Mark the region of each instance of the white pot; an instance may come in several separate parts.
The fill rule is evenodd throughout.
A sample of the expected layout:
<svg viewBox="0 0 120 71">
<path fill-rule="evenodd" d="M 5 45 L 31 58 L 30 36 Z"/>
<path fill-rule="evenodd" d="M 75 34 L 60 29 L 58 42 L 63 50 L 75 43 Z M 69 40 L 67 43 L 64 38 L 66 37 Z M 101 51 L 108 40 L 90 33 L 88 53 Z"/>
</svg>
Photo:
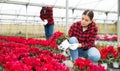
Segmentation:
<svg viewBox="0 0 120 71">
<path fill-rule="evenodd" d="M 115 68 L 119 68 L 119 63 L 117 62 L 113 62 L 113 67 Z"/>
<path fill-rule="evenodd" d="M 103 63 L 101 64 L 106 70 L 107 68 L 107 63 Z"/>
</svg>

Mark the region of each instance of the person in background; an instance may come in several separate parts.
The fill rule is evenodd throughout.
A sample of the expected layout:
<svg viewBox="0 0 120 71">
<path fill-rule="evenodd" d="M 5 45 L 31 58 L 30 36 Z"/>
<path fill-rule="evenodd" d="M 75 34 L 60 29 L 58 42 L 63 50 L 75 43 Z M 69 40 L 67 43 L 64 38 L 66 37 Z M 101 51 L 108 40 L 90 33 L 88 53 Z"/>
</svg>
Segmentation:
<svg viewBox="0 0 120 71">
<path fill-rule="evenodd" d="M 44 28 L 46 39 L 49 39 L 53 33 L 54 31 L 54 22 L 53 15 L 53 11 L 52 7 L 46 6 L 42 7 L 42 8 L 40 12 L 40 16 L 41 20 L 45 22 L 44 27 Z"/>
<path fill-rule="evenodd" d="M 81 21 L 76 21 L 78 22 L 73 23 L 68 32 L 69 38 L 70 36 L 69 43 L 72 44 L 79 43 L 78 48 L 75 50 L 70 50 L 70 54 L 73 62 L 79 57 L 83 57 L 88 59 L 96 63 L 97 62 L 100 60 L 101 56 L 99 51 L 95 46 L 95 41 L 98 30 L 98 27 L 97 27 L 95 22 L 93 20 L 94 14 L 92 10 L 85 10 L 82 15 Z"/>
</svg>

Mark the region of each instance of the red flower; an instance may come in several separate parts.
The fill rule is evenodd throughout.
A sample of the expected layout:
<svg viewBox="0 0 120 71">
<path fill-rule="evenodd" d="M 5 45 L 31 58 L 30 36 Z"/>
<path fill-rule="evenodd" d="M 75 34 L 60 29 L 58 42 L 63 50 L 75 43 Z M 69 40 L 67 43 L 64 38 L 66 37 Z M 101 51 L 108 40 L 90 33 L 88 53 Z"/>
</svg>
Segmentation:
<svg viewBox="0 0 120 71">
<path fill-rule="evenodd" d="M 113 46 L 108 46 L 107 48 L 109 53 L 114 53 L 114 51 L 115 51 Z"/>
<path fill-rule="evenodd" d="M 108 55 L 108 49 L 106 48 L 102 48 L 100 51 L 100 52 L 102 59 L 107 59 Z"/>
<path fill-rule="evenodd" d="M 84 69 L 86 65 L 85 64 L 85 59 L 81 58 L 79 58 L 75 61 L 74 65 L 79 67 L 80 70 L 83 70 Z"/>
<path fill-rule="evenodd" d="M 66 57 L 64 55 L 60 54 L 57 54 L 53 57 L 56 59 L 64 61 L 66 60 Z"/>
<path fill-rule="evenodd" d="M 56 40 L 56 39 L 64 34 L 63 32 L 58 31 L 56 32 L 51 36 L 49 40 Z"/>
<path fill-rule="evenodd" d="M 120 46 L 117 47 L 118 51 L 119 53 L 120 51 Z"/>
<path fill-rule="evenodd" d="M 86 59 L 80 58 L 79 58 L 76 60 L 75 61 L 74 65 L 78 67 L 80 71 L 82 70 L 85 71 L 107 71 L 104 69 L 105 68 L 100 65 L 98 65 L 98 66 L 93 64 L 92 61 Z"/>
</svg>

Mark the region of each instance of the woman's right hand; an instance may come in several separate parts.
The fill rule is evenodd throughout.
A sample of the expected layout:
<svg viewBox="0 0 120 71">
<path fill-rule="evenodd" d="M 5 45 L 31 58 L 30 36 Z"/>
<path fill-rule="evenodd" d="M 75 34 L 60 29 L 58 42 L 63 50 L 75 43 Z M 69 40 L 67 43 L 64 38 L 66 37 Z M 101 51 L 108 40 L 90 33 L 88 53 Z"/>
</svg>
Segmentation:
<svg viewBox="0 0 120 71">
<path fill-rule="evenodd" d="M 77 50 L 76 49 L 81 47 L 81 44 L 79 43 L 73 43 L 75 44 L 70 44 L 69 49 L 73 50 Z"/>
</svg>

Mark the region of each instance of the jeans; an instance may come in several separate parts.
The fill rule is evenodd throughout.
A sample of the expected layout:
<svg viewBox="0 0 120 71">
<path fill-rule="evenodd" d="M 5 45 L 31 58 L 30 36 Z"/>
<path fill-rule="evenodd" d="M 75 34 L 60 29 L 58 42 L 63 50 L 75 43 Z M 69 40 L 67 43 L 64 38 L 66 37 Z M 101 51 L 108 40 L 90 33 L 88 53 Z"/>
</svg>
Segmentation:
<svg viewBox="0 0 120 71">
<path fill-rule="evenodd" d="M 44 25 L 44 27 L 46 39 L 49 39 L 53 33 L 54 29 L 54 24 L 49 24 L 51 25 L 48 24 L 46 25 Z"/>
<path fill-rule="evenodd" d="M 97 48 L 93 47 L 89 48 L 91 49 L 86 50 L 80 49 L 82 48 L 78 48 L 75 50 L 70 50 L 70 54 L 72 58 L 73 62 L 74 61 L 79 57 L 85 57 L 86 58 L 87 56 L 88 59 L 93 61 L 94 62 L 98 62 L 99 59 L 100 61 L 101 56 L 99 50 Z M 71 44 L 75 43 L 79 43 L 76 37 L 71 37 L 69 40 L 70 45 Z"/>
</svg>

